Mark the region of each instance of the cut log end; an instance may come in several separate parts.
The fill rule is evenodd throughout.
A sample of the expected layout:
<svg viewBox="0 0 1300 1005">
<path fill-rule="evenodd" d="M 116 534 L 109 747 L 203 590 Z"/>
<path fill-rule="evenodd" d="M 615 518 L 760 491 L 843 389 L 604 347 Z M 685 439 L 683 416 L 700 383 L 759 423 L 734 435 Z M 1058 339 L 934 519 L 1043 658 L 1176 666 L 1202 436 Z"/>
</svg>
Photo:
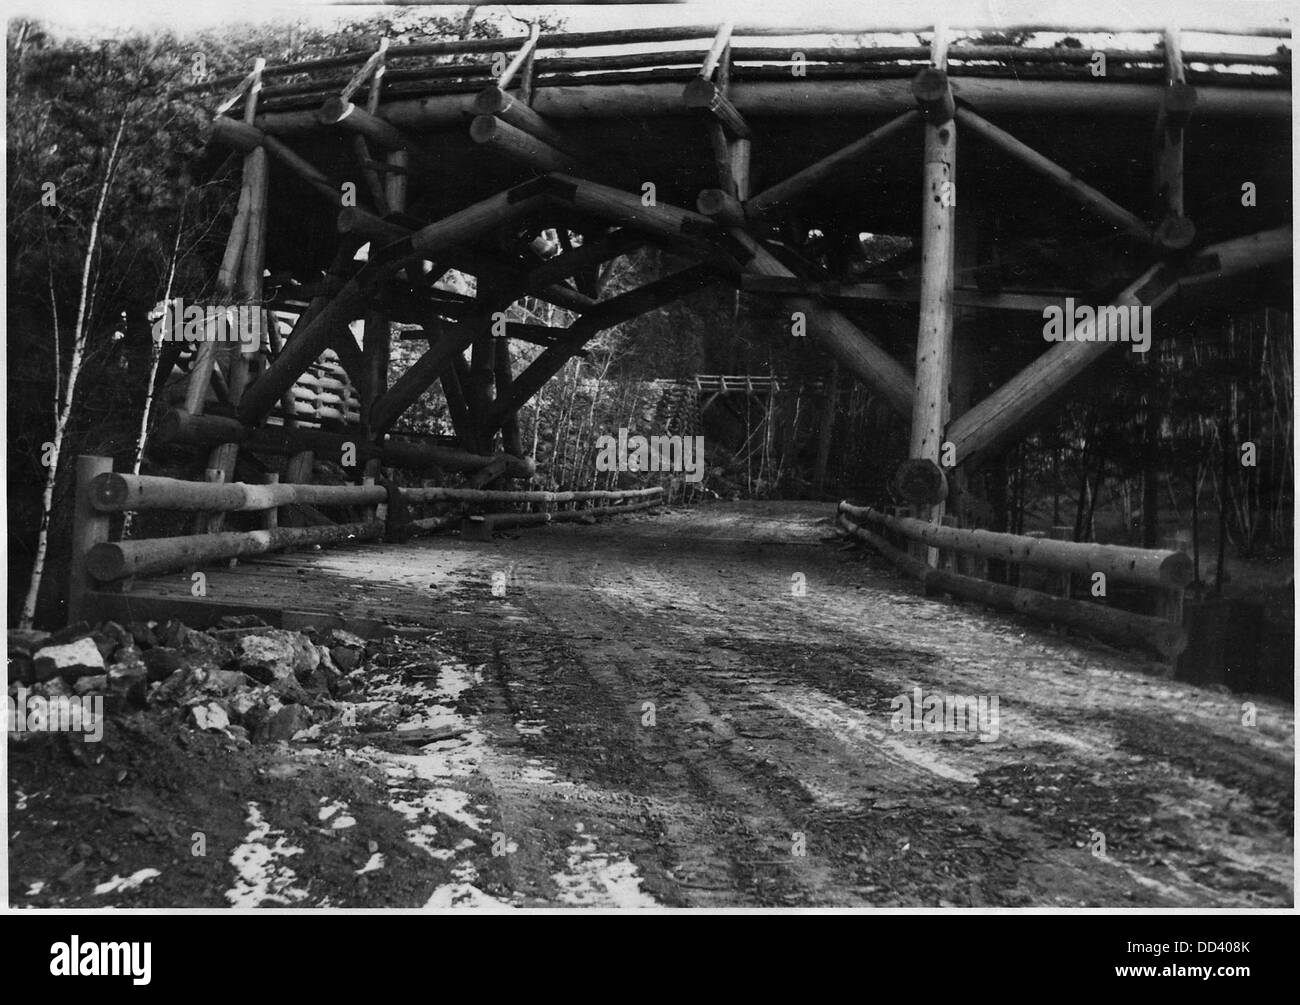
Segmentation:
<svg viewBox="0 0 1300 1005">
<path fill-rule="evenodd" d="M 912 89 L 920 110 L 929 125 L 941 125 L 952 119 L 955 113 L 955 106 L 947 75 L 944 71 L 932 68 L 921 70 L 913 80 Z"/>
<path fill-rule="evenodd" d="M 101 582 L 112 582 L 125 577 L 128 571 L 121 547 L 117 543 L 103 542 L 94 546 L 86 555 L 86 568 L 92 577 Z"/>
<path fill-rule="evenodd" d="M 946 478 L 941 468 L 932 459 L 912 458 L 903 462 L 896 473 L 893 486 L 898 495 L 909 502 L 916 504 L 936 505 L 946 499 L 948 490 Z"/>
<path fill-rule="evenodd" d="M 1161 563 L 1160 574 L 1162 581 L 1172 588 L 1182 589 L 1191 583 L 1194 577 L 1194 565 L 1191 557 L 1183 552 L 1173 552 Z"/>
<path fill-rule="evenodd" d="M 683 92 L 683 101 L 686 107 L 696 109 L 711 109 L 719 99 L 719 91 L 716 85 L 711 81 L 697 76 L 687 84 Z"/>
<path fill-rule="evenodd" d="M 513 98 L 499 87 L 491 85 L 476 96 L 470 108 L 475 115 L 485 115 L 494 116 L 506 110 L 513 102 Z"/>
<path fill-rule="evenodd" d="M 1155 240 L 1160 247 L 1171 251 L 1186 249 L 1194 242 L 1196 234 L 1196 229 L 1193 223 L 1185 217 L 1179 216 L 1167 216 L 1157 227 L 1155 231 Z"/>
<path fill-rule="evenodd" d="M 484 143 L 491 142 L 498 133 L 498 121 L 493 115 L 485 114 L 479 114 L 473 120 L 470 127 L 470 136 L 476 143 Z"/>
<path fill-rule="evenodd" d="M 743 204 L 722 189 L 711 188 L 702 190 L 697 197 L 697 209 L 704 215 L 711 217 L 728 226 L 743 227 L 746 222 L 746 214 Z"/>
<path fill-rule="evenodd" d="M 127 500 L 129 494 L 126 481 L 119 473 L 108 472 L 97 476 L 91 483 L 91 495 L 92 503 L 97 510 L 112 512 L 120 510 Z"/>
</svg>

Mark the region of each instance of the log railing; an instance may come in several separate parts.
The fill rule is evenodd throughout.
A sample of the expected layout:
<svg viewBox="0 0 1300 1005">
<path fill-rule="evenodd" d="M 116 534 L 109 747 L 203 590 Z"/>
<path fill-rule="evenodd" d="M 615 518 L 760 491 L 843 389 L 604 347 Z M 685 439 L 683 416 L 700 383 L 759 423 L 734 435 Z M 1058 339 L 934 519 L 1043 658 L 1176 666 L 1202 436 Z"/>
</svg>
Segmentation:
<svg viewBox="0 0 1300 1005">
<path fill-rule="evenodd" d="M 69 587 L 69 622 L 78 621 L 93 605 L 97 589 L 116 592 L 129 587 L 134 577 L 194 568 L 207 563 L 317 545 L 378 540 L 404 541 L 413 533 L 440 530 L 459 523 L 466 537 L 483 539 L 499 528 L 563 521 L 589 521 L 661 505 L 663 488 L 563 492 L 486 490 L 436 487 L 395 488 L 404 506 L 388 505 L 386 519 L 375 519 L 375 507 L 393 502 L 388 486 L 372 484 L 348 485 L 283 484 L 271 475 L 267 484 L 203 482 L 113 472 L 111 458 L 84 456 L 78 460 L 75 513 Z M 262 529 L 110 541 L 110 520 L 114 513 L 164 511 L 215 514 L 262 512 Z M 289 506 L 301 507 L 314 516 L 313 526 L 280 526 L 279 509 Z M 315 510 L 316 506 L 350 507 L 367 518 L 337 524 Z M 543 511 L 478 513 L 487 505 L 546 506 Z M 417 508 L 438 503 L 459 504 L 458 512 L 416 516 Z"/>
<path fill-rule="evenodd" d="M 325 98 L 355 88 L 373 66 L 385 69 L 385 101 L 429 95 L 450 98 L 448 121 L 458 121 L 466 111 L 454 98 L 456 92 L 519 86 L 523 105 L 531 105 L 534 89 L 690 79 L 711 73 L 719 62 L 719 41 L 725 44 L 728 64 L 748 82 L 790 80 L 791 67 L 815 66 L 819 76 L 910 76 L 933 60 L 931 45 L 876 45 L 870 36 L 884 34 L 929 35 L 933 26 L 889 16 L 873 7 L 869 15 L 854 24 L 785 26 L 759 25 L 695 25 L 578 33 L 562 33 L 387 45 L 380 49 L 266 67 L 257 80 L 271 81 L 261 91 L 261 105 L 269 116 L 301 108 L 301 126 L 313 128 L 312 110 Z M 1252 20 L 1235 11 L 1217 23 L 1190 18 L 1181 31 L 1211 37 L 1230 51 L 1201 51 L 1194 45 L 1182 55 L 1196 83 L 1251 74 L 1251 85 L 1262 85 L 1272 70 L 1278 86 L 1288 81 L 1291 54 L 1225 41 L 1232 36 L 1289 39 L 1290 26 L 1286 17 L 1265 12 Z M 948 49 L 949 71 L 972 78 L 989 75 L 1091 77 L 1087 65 L 1096 50 L 1039 46 L 973 45 L 960 36 L 982 30 L 1011 31 L 1006 25 L 989 29 L 975 16 L 949 25 L 958 41 Z M 1164 82 L 1166 53 L 1150 44 L 1165 37 L 1168 26 L 1136 20 L 1111 10 L 1109 27 L 1090 27 L 1092 31 L 1154 36 L 1143 48 L 1102 49 L 1110 79 L 1159 84 Z M 233 75 L 185 87 L 184 91 L 234 89 L 217 105 L 219 115 L 232 110 L 252 92 L 248 77 Z M 1020 31 L 1086 33 L 1091 19 L 1084 17 L 1050 24 L 1026 23 Z M 634 51 L 634 46 L 679 42 L 681 48 Z M 828 44 L 831 34 L 843 37 L 841 44 Z"/>
<path fill-rule="evenodd" d="M 1195 572 L 1186 553 L 1057 540 L 940 525 L 841 502 L 838 508 L 839 523 L 850 535 L 871 545 L 902 571 L 918 579 L 927 592 L 946 593 L 1053 623 L 1073 627 L 1118 644 L 1145 649 L 1172 663 L 1188 644 L 1182 622 L 1182 594 Z M 1082 574 L 1096 582 L 1132 584 L 1157 593 L 1155 608 L 1165 616 L 1139 614 L 1098 603 L 1062 597 L 1031 589 L 995 583 L 927 563 L 888 540 L 885 533 L 935 549 L 1051 570 L 1061 575 Z"/>
</svg>

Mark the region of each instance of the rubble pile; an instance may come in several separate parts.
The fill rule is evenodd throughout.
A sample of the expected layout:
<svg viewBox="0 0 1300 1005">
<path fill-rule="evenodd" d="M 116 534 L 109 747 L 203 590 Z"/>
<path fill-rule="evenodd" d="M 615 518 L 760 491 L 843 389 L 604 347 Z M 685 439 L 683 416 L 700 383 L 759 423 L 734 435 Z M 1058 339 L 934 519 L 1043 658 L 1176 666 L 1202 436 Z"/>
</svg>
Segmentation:
<svg viewBox="0 0 1300 1005">
<path fill-rule="evenodd" d="M 175 717 L 193 728 L 218 730 L 236 739 L 256 743 L 289 740 L 312 725 L 338 720 L 355 724 L 355 704 L 366 696 L 362 676 L 367 660 L 366 641 L 341 629 L 295 631 L 271 627 L 252 616 L 224 617 L 218 627 L 202 631 L 189 628 L 178 620 L 74 625 L 54 633 L 32 630 L 13 630 L 8 633 L 9 691 L 11 709 L 33 699 L 102 699 L 103 716 L 147 713 Z"/>
</svg>

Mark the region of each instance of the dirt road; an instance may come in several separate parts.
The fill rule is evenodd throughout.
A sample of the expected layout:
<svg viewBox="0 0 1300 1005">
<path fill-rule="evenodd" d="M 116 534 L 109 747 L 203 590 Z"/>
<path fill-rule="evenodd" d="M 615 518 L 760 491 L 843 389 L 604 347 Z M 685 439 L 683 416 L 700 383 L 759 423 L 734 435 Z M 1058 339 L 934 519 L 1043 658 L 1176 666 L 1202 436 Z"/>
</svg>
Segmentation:
<svg viewBox="0 0 1300 1005">
<path fill-rule="evenodd" d="M 405 848 L 386 865 L 402 872 L 388 905 L 757 907 L 978 906 L 1280 907 L 1292 904 L 1293 713 L 1284 702 L 1195 688 L 1159 678 L 1144 661 L 978 609 L 924 598 L 875 558 L 832 541 L 831 506 L 808 504 L 727 504 L 584 527 L 556 525 L 483 544 L 444 539 L 326 551 L 309 559 L 302 581 L 337 596 L 352 611 L 432 628 L 391 641 L 361 714 L 395 711 L 400 727 L 446 728 L 458 736 L 420 748 L 384 749 L 316 728 L 295 742 L 300 760 L 335 750 L 379 782 L 321 807 L 322 818 L 395 822 Z M 277 903 L 346 905 L 350 895 L 313 876 L 312 850 L 253 874 L 268 833 L 292 846 L 301 818 L 247 815 L 248 840 L 229 857 L 249 904 L 269 903 L 259 891 L 278 890 Z M 938 732 L 903 702 L 970 696 L 970 717 Z"/>
<path fill-rule="evenodd" d="M 824 506 L 747 504 L 710 507 L 594 527 L 553 527 L 489 545 L 422 546 L 454 611 L 485 604 L 493 617 L 470 617 L 445 631 L 441 642 L 477 667 L 479 683 L 460 699 L 485 736 L 471 784 L 489 795 L 483 826 L 516 849 L 493 860 L 497 882 L 517 904 L 656 902 L 667 905 L 985 905 L 1278 906 L 1291 903 L 1293 715 L 1282 703 L 1256 698 L 1254 726 L 1243 726 L 1243 699 L 1154 678 L 1149 665 L 1096 646 L 1085 646 L 979 610 L 923 598 L 876 560 L 837 548 Z M 895 731 L 893 698 L 923 694 L 997 697 L 997 733 Z"/>
</svg>

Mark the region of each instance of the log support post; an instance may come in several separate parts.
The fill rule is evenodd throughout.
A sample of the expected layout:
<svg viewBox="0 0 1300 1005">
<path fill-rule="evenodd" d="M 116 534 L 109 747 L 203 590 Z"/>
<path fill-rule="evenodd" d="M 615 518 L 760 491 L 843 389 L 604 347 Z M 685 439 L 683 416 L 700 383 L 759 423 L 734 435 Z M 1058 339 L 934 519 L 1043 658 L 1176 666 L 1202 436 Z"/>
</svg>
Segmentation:
<svg viewBox="0 0 1300 1005">
<path fill-rule="evenodd" d="M 705 117 L 721 191 L 742 202 L 750 197 L 751 131 L 745 119 L 730 101 L 731 39 L 734 22 L 725 22 L 718 30 L 702 65 L 699 76 L 690 82 L 682 94 L 685 105 Z"/>
<path fill-rule="evenodd" d="M 263 512 L 263 529 L 272 531 L 278 529 L 278 523 L 279 509 L 276 507 L 271 507 Z M 265 484 L 271 486 L 277 485 L 280 480 L 280 476 L 279 472 L 267 472 L 265 476 Z"/>
<path fill-rule="evenodd" d="M 1191 245 L 1195 237 L 1195 226 L 1185 215 L 1184 200 L 1184 139 L 1185 127 L 1195 106 L 1197 97 L 1195 89 L 1186 83 L 1179 33 L 1175 28 L 1164 31 L 1164 48 L 1166 64 L 1166 86 L 1163 91 L 1155 131 L 1155 163 L 1154 182 L 1155 198 L 1161 217 L 1156 232 L 1158 243 L 1170 250 L 1180 250 Z"/>
<path fill-rule="evenodd" d="M 925 120 L 922 219 L 921 299 L 908 462 L 902 466 L 896 483 L 902 495 L 917 506 L 919 517 L 934 523 L 942 522 L 948 487 L 940 462 L 949 414 L 952 345 L 956 199 L 956 136 L 953 99 L 946 75 L 946 43 L 939 28 L 933 45 L 934 65 L 919 74 L 912 87 Z M 935 566 L 938 552 L 927 548 L 927 565 Z"/>
<path fill-rule="evenodd" d="M 228 395 L 230 404 L 237 407 L 249 382 L 251 354 L 244 351 L 244 339 L 252 335 L 256 340 L 254 353 L 262 353 L 267 335 L 261 306 L 265 258 L 269 169 L 266 149 L 259 146 L 245 153 L 240 203 L 236 225 L 233 229 L 217 284 L 218 299 L 228 298 L 237 275 L 239 298 L 244 308 L 236 313 L 239 339 L 230 345 L 227 357 Z M 201 414 L 207 385 L 217 360 L 217 342 L 206 340 L 200 346 L 191 375 L 186 404 L 193 414 Z M 205 476 L 210 480 L 230 481 L 233 476 L 239 448 L 237 443 L 224 443 L 215 447 L 209 455 Z M 260 57 L 255 60 L 245 100 L 243 122 L 250 127 L 255 119 L 266 60 Z M 225 521 L 222 514 L 200 515 L 195 520 L 195 533 L 219 533 Z M 252 333 L 241 330 L 248 317 L 257 318 Z M 243 246 L 237 251 L 232 247 L 237 240 Z"/>
<path fill-rule="evenodd" d="M 378 458 L 371 458 L 365 462 L 362 471 L 362 477 L 361 482 L 362 486 L 369 487 L 375 485 L 381 471 L 381 465 Z M 367 522 L 377 520 L 377 505 L 366 505 L 363 510 L 363 519 Z"/>
<path fill-rule="evenodd" d="M 290 457 L 286 463 L 282 481 L 291 484 L 311 484 L 312 474 L 315 456 L 313 451 L 303 451 Z M 304 526 L 306 522 L 301 513 L 285 507 L 286 512 L 279 515 L 279 523 L 294 527 Z"/>
<path fill-rule="evenodd" d="M 67 600 L 67 624 L 74 624 L 91 616 L 86 595 L 96 587 L 88 569 L 87 555 L 95 545 L 109 540 L 110 526 L 109 514 L 100 512 L 93 506 L 91 484 L 100 474 L 113 471 L 113 458 L 87 455 L 77 457 L 76 471 L 74 513 Z"/>
</svg>

